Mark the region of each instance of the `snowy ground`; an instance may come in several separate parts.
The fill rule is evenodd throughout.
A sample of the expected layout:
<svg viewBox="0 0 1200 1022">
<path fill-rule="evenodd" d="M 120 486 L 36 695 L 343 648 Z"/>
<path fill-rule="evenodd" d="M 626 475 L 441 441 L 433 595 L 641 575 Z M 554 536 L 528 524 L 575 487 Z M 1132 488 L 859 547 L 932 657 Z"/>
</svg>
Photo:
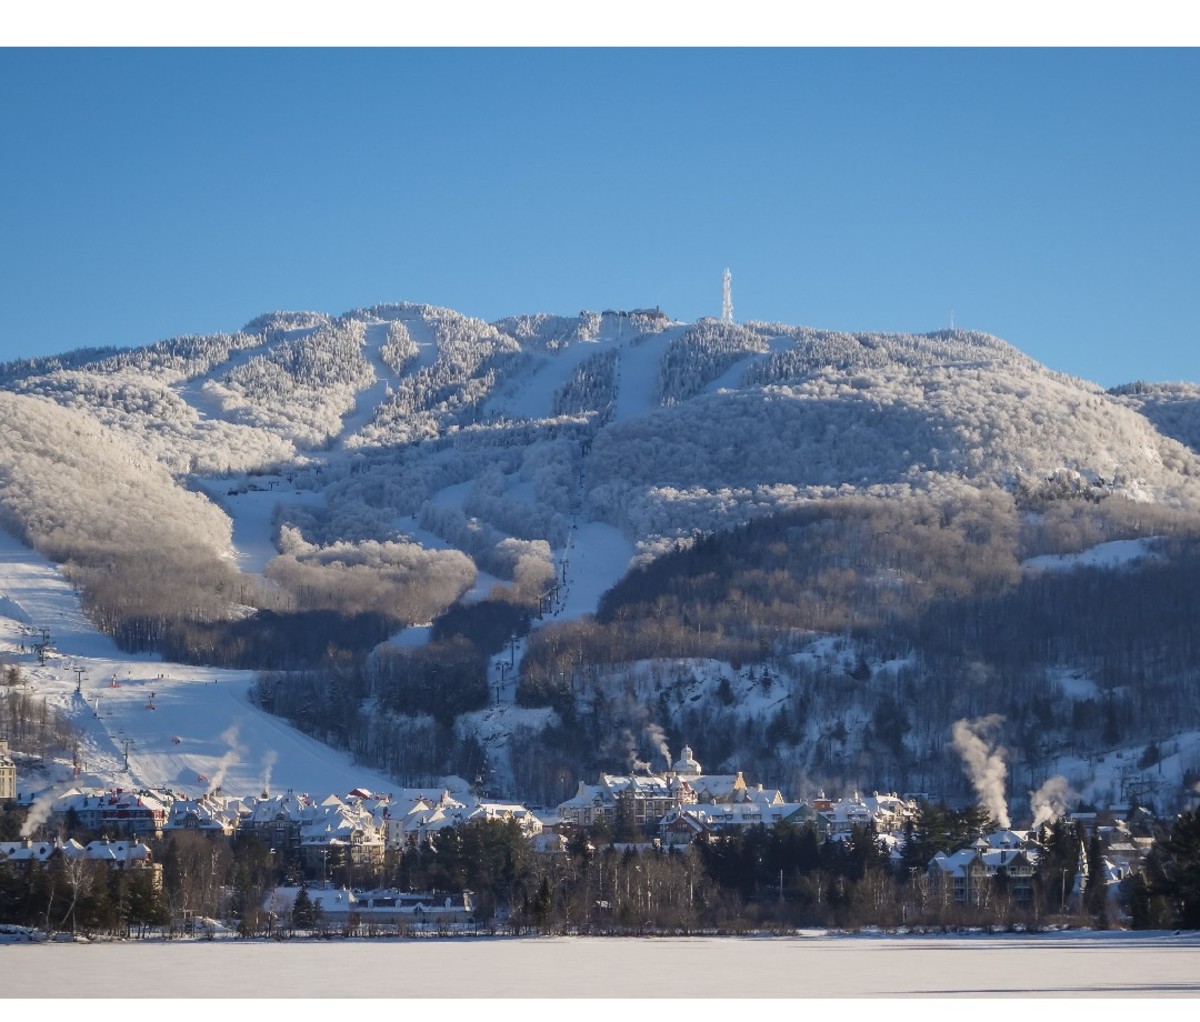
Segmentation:
<svg viewBox="0 0 1200 1022">
<path fill-rule="evenodd" d="M 1121 540 L 1102 543 L 1078 553 L 1063 555 L 1043 555 L 1031 558 L 1021 564 L 1026 571 L 1069 571 L 1080 567 L 1119 568 L 1131 566 L 1139 560 L 1158 556 L 1153 537 L 1144 539 Z"/>
<path fill-rule="evenodd" d="M 561 592 L 563 601 L 555 615 L 556 620 L 574 619 L 595 611 L 601 595 L 619 581 L 625 574 L 634 553 L 633 543 L 613 526 L 597 522 L 589 522 L 572 530 L 567 550 L 555 552 L 561 570 L 565 560 L 565 584 Z"/>
<path fill-rule="evenodd" d="M 196 479 L 197 486 L 231 518 L 232 536 L 238 567 L 242 572 L 261 575 L 266 566 L 279 552 L 275 546 L 273 516 L 280 502 L 318 506 L 324 503 L 324 495 L 310 490 L 297 490 L 280 476 L 255 476 L 235 484 L 224 478 Z"/>
<path fill-rule="evenodd" d="M 282 720 L 259 710 L 247 699 L 253 673 L 165 663 L 156 657 L 122 654 L 110 639 L 96 632 L 81 612 L 77 596 L 55 567 L 0 531 L 0 660 L 19 665 L 28 690 L 67 712 L 81 730 L 81 771 L 76 778 L 67 764 L 51 765 L 45 777 L 18 776 L 19 792 L 40 791 L 52 782 L 59 791 L 71 783 L 104 786 L 168 788 L 194 796 L 220 783 L 231 794 L 257 794 L 266 787 L 275 792 L 288 788 L 315 794 L 345 793 L 360 785 L 383 793 L 397 787 L 387 776 L 352 765 L 349 757 L 288 727 Z M 48 628 L 56 651 L 42 667 L 32 650 L 33 630 Z"/>
<path fill-rule="evenodd" d="M 159 943 L 11 945 L 0 948 L 6 997 L 369 998 L 703 998 L 707 999 L 964 997 L 971 998 L 1051 997 L 1062 998 L 1195 997 L 1200 994 L 1200 934 L 1095 932 L 1024 936 L 842 937 L 819 934 L 785 938 L 577 938 L 368 940 L 309 942 L 244 942 L 231 940 Z"/>
</svg>

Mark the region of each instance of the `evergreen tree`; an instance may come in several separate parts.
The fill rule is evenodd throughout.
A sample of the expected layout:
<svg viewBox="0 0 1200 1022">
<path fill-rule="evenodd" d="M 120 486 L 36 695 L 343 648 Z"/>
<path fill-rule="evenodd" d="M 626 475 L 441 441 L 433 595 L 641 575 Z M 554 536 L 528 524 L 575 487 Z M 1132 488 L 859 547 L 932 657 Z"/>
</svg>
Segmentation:
<svg viewBox="0 0 1200 1022">
<path fill-rule="evenodd" d="M 1088 877 L 1083 896 L 1085 909 L 1099 928 L 1107 928 L 1109 922 L 1108 913 L 1108 895 L 1106 869 L 1104 862 L 1104 847 L 1097 830 L 1094 829 L 1087 846 Z"/>
<path fill-rule="evenodd" d="M 554 900 L 548 876 L 543 876 L 534 902 L 533 913 L 534 919 L 539 929 L 545 932 L 553 908 Z"/>
<path fill-rule="evenodd" d="M 1042 901 L 1048 911 L 1061 912 L 1067 910 L 1077 871 L 1082 838 L 1077 824 L 1071 820 L 1063 819 L 1045 828 L 1041 842 L 1045 850 L 1037 869 L 1037 886 L 1041 893 Z"/>
<path fill-rule="evenodd" d="M 1145 895 L 1152 899 L 1161 898 L 1170 913 L 1174 925 L 1186 929 L 1200 929 L 1200 814 L 1192 812 L 1183 814 L 1177 819 L 1170 832 L 1156 843 L 1147 857 Z"/>
<path fill-rule="evenodd" d="M 306 885 L 299 889 L 294 900 L 291 916 L 291 926 L 297 930 L 312 930 L 314 921 L 314 907 Z"/>
</svg>

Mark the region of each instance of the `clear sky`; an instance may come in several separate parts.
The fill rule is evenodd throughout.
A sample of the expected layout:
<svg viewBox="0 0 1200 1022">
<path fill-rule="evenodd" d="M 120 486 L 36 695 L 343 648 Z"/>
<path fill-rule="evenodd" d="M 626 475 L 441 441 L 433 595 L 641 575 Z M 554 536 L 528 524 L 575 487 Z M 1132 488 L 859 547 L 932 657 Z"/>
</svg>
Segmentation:
<svg viewBox="0 0 1200 1022">
<path fill-rule="evenodd" d="M 1108 385 L 1135 379 L 1200 381 L 1196 309 L 1200 264 L 1200 49 L 25 49 L 0 50 L 0 360 L 96 345 L 139 345 L 182 333 L 233 330 L 263 311 L 306 308 L 336 313 L 382 301 L 425 301 L 491 320 L 508 314 L 659 305 L 676 319 L 720 314 L 722 270 L 732 268 L 735 317 L 839 329 L 925 331 L 955 325 L 994 333 L 1052 367 Z"/>
</svg>

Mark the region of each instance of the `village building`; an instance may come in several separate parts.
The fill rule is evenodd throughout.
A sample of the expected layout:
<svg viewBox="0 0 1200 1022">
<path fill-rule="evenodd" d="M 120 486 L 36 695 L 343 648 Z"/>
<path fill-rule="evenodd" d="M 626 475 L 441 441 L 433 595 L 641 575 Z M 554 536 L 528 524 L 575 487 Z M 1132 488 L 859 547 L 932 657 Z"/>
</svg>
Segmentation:
<svg viewBox="0 0 1200 1022">
<path fill-rule="evenodd" d="M 492 821 L 516 821 L 524 837 L 531 839 L 542 832 L 543 826 L 541 821 L 533 812 L 523 805 L 491 802 L 480 802 L 468 813 L 467 821 L 482 819 Z"/>
<path fill-rule="evenodd" d="M 900 833 L 908 822 L 917 819 L 917 804 L 905 800 L 893 793 L 884 795 L 875 792 L 870 796 L 864 797 L 856 791 L 850 796 L 834 802 L 822 797 L 814 800 L 813 805 L 818 815 L 818 829 L 823 835 L 839 839 L 849 835 L 857 828 L 869 828 L 879 835 Z"/>
<path fill-rule="evenodd" d="M 332 795 L 318 805 L 305 808 L 300 829 L 300 850 L 303 863 L 310 871 L 320 867 L 323 873 L 332 865 L 348 865 L 354 868 L 374 868 L 382 864 L 385 847 L 385 827 L 366 806 L 357 800 L 346 802 Z"/>
<path fill-rule="evenodd" d="M 641 829 L 657 826 L 672 810 L 697 804 L 720 805 L 751 801 L 784 803 L 778 791 L 749 790 L 741 772 L 729 775 L 704 774 L 690 747 L 684 746 L 680 758 L 664 774 L 626 775 L 601 774 L 596 785 L 580 781 L 576 795 L 556 807 L 560 823 L 568 827 L 592 827 L 602 823 L 612 828 L 621 816 L 635 827 Z"/>
<path fill-rule="evenodd" d="M 73 788 L 54 800 L 50 812 L 51 819 L 55 825 L 67 829 L 77 828 L 111 837 L 161 837 L 168 817 L 168 798 L 148 790 L 128 791 L 119 788 L 107 791 Z"/>
<path fill-rule="evenodd" d="M 0 737 L 0 801 L 10 801 L 16 799 L 16 764 L 9 753 L 7 740 Z"/>
<path fill-rule="evenodd" d="M 410 848 L 429 844 L 435 834 L 444 828 L 461 825 L 468 818 L 468 808 L 466 804 L 454 798 L 448 790 L 433 792 L 414 789 L 403 792 L 384 820 L 385 828 L 385 843 L 387 848 Z"/>
<path fill-rule="evenodd" d="M 84 856 L 88 861 L 103 861 L 110 870 L 119 871 L 144 871 L 149 874 L 155 890 L 162 891 L 162 864 L 154 861 L 151 849 L 145 843 L 132 841 L 112 841 L 105 839 L 91 842 L 84 847 Z"/>
<path fill-rule="evenodd" d="M 724 804 L 710 804 L 679 807 L 668 812 L 659 823 L 658 835 L 664 845 L 673 846 L 690 843 L 701 836 L 718 837 L 735 833 L 757 826 L 772 827 L 782 824 L 802 824 L 812 819 L 814 813 L 806 803 L 770 802 L 747 801 Z"/>
<path fill-rule="evenodd" d="M 393 926 L 418 929 L 471 927 L 475 922 L 475 907 L 472 892 L 466 891 L 452 894 L 433 892 L 402 892 L 396 889 L 362 890 L 318 888 L 307 890 L 313 909 L 319 909 L 322 923 L 329 927 L 360 926 Z M 264 909 L 281 919 L 289 919 L 300 887 L 279 887 L 266 898 Z"/>
<path fill-rule="evenodd" d="M 255 837 L 268 847 L 276 849 L 278 855 L 298 854 L 301 842 L 301 828 L 305 811 L 314 804 L 308 796 L 289 789 L 284 794 L 246 801 L 245 812 L 240 814 L 237 829 L 239 834 Z"/>
<path fill-rule="evenodd" d="M 231 837 L 237 830 L 242 817 L 239 811 L 239 800 L 206 795 L 198 799 L 179 799 L 170 804 L 167 820 L 163 828 L 165 834 L 178 831 L 194 832 L 209 836 Z"/>
<path fill-rule="evenodd" d="M 162 890 L 162 865 L 154 861 L 151 849 L 143 842 L 126 840 L 112 841 L 108 839 L 93 841 L 84 846 L 74 839 L 35 842 L 30 837 L 14 842 L 0 842 L 0 859 L 18 870 L 27 871 L 35 864 L 50 867 L 56 860 L 102 862 L 112 871 L 144 871 L 149 875 L 156 890 Z"/>
<path fill-rule="evenodd" d="M 85 847 L 73 839 L 69 839 L 65 842 L 55 839 L 51 841 L 34 841 L 28 837 L 17 841 L 0 842 L 0 860 L 19 870 L 27 870 L 34 864 L 46 865 L 57 857 L 65 855 L 70 858 L 75 858 L 83 854 Z"/>
<path fill-rule="evenodd" d="M 1025 832 L 1003 829 L 977 838 L 971 845 L 950 853 L 940 852 L 928 863 L 927 874 L 935 890 L 948 891 L 953 902 L 969 905 L 985 905 L 996 892 L 1006 892 L 1018 906 L 1032 903 L 1034 876 L 1041 857 L 1041 847 Z"/>
</svg>

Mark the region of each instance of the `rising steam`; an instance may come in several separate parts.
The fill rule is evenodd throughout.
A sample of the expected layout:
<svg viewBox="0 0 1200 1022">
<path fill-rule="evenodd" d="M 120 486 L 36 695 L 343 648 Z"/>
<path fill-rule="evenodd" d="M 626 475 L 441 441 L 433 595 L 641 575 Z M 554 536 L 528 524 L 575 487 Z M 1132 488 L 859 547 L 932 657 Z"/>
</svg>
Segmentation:
<svg viewBox="0 0 1200 1022">
<path fill-rule="evenodd" d="M 1030 793 L 1031 810 L 1033 814 L 1032 828 L 1036 829 L 1044 824 L 1053 824 L 1070 809 L 1070 805 L 1079 797 L 1071 788 L 1067 779 L 1061 776 L 1054 776 L 1046 781 L 1037 791 Z"/>
<path fill-rule="evenodd" d="M 53 789 L 49 789 L 38 797 L 30 808 L 18 836 L 23 839 L 31 836 L 36 829 L 41 826 L 48 820 L 57 795 Z"/>
<path fill-rule="evenodd" d="M 665 760 L 665 769 L 669 770 L 672 764 L 671 755 L 664 730 L 658 724 L 651 722 L 644 728 L 644 736 L 657 750 Z"/>
<path fill-rule="evenodd" d="M 952 728 L 953 746 L 963 759 L 964 770 L 969 776 L 977 794 L 980 807 L 987 811 L 1000 827 L 1007 829 L 1011 824 L 1005 798 L 1006 765 L 1004 760 L 1006 749 L 994 744 L 992 733 L 1005 719 L 1001 716 L 993 714 L 973 720 L 963 719 L 955 722 Z"/>
<path fill-rule="evenodd" d="M 649 773 L 651 766 L 638 757 L 637 743 L 632 732 L 623 728 L 620 739 L 625 751 L 625 758 L 629 765 L 630 772 L 634 774 Z"/>
<path fill-rule="evenodd" d="M 220 759 L 217 769 L 211 779 L 211 786 L 210 790 L 214 791 L 222 787 L 226 775 L 230 767 L 237 762 L 243 750 L 241 746 L 237 744 L 239 729 L 236 724 L 230 727 L 218 737 L 230 747 Z"/>
<path fill-rule="evenodd" d="M 270 790 L 270 784 L 273 767 L 277 760 L 277 754 L 273 749 L 267 751 L 263 759 L 263 773 L 262 790 L 264 794 L 269 794 Z"/>
</svg>

